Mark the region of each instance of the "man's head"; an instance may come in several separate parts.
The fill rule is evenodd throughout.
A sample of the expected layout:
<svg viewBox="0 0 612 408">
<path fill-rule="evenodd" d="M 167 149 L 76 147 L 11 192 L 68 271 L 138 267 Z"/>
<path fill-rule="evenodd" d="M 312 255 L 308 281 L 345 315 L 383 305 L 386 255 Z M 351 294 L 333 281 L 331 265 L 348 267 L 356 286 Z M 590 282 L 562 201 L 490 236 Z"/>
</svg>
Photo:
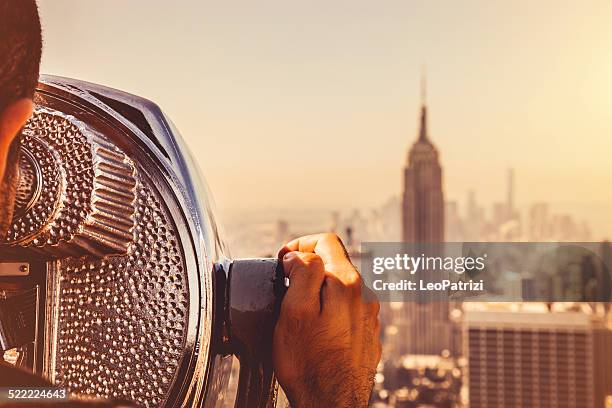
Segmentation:
<svg viewBox="0 0 612 408">
<path fill-rule="evenodd" d="M 38 79 L 42 45 L 40 21 L 35 0 L 0 0 L 0 239 L 5 235 L 12 218 L 14 201 L 18 172 L 19 135 L 21 129 L 32 113 L 32 99 Z"/>
</svg>

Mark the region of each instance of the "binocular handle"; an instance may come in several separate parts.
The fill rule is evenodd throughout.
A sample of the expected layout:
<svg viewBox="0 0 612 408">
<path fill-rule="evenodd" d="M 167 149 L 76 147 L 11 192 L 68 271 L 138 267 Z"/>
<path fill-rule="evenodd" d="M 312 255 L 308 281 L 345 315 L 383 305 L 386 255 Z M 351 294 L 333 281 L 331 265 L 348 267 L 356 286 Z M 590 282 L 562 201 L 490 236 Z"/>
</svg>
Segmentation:
<svg viewBox="0 0 612 408">
<path fill-rule="evenodd" d="M 240 408 L 267 408 L 276 407 L 279 399 L 279 386 L 274 377 L 272 359 L 272 336 L 279 313 L 282 299 L 286 291 L 284 271 L 280 259 L 251 259 L 235 260 L 229 268 L 227 291 L 227 313 L 226 318 L 231 350 L 240 360 L 240 372 L 235 407 Z"/>
</svg>

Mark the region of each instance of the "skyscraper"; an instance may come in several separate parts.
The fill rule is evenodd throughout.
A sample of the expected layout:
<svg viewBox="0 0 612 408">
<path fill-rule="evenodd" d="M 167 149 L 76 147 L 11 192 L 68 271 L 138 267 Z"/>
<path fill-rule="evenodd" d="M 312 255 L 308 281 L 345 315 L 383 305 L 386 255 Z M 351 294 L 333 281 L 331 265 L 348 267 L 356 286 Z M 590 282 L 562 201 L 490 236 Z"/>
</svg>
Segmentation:
<svg viewBox="0 0 612 408">
<path fill-rule="evenodd" d="M 515 215 L 514 206 L 514 171 L 511 167 L 508 171 L 508 180 L 507 193 L 506 208 L 507 214 L 506 216 L 508 220 L 512 219 Z"/>
<path fill-rule="evenodd" d="M 420 126 L 418 138 L 409 151 L 406 166 L 404 170 L 403 217 L 403 241 L 412 243 L 439 242 L 444 242 L 444 200 L 442 188 L 442 169 L 439 163 L 438 151 L 429 138 L 427 126 L 427 108 L 425 100 L 425 86 L 423 82 Z"/>
<path fill-rule="evenodd" d="M 442 169 L 440 165 L 437 150 L 430 140 L 427 127 L 427 107 L 425 101 L 425 85 L 423 80 L 422 87 L 422 101 L 419 134 L 408 154 L 407 164 L 404 170 L 404 185 L 402 215 L 403 241 L 414 244 L 442 243 L 444 239 L 444 201 L 442 187 Z M 458 350 L 454 334 L 454 328 L 449 316 L 449 303 L 446 294 L 419 292 L 416 301 L 403 303 L 400 314 L 402 318 L 395 322 L 401 332 L 404 339 L 401 349 L 402 354 L 438 355 L 447 349 L 454 355 Z M 427 251 L 431 251 L 432 247 L 428 244 Z"/>
</svg>

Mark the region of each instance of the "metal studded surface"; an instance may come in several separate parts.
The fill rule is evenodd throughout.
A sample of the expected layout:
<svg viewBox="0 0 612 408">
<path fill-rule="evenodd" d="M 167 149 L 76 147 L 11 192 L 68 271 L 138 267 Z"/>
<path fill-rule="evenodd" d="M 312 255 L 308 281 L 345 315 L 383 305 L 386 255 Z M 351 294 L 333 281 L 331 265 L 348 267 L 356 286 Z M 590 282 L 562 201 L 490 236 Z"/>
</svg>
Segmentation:
<svg viewBox="0 0 612 408">
<path fill-rule="evenodd" d="M 86 137 L 75 124 L 66 117 L 44 110 L 39 110 L 24 127 L 22 143 L 24 149 L 28 150 L 35 158 L 43 173 L 42 181 L 47 184 L 33 211 L 29 211 L 15 220 L 7 238 L 7 242 L 28 240 L 32 236 L 31 245 L 39 247 L 45 245 L 57 245 L 61 239 L 65 239 L 73 234 L 80 221 L 84 218 L 91 195 L 93 184 L 93 165 L 91 149 Z M 63 187 L 59 167 L 63 161 L 69 161 L 68 166 L 64 166 L 65 179 L 71 181 Z M 66 205 L 59 209 L 57 203 L 62 195 L 65 196 Z M 48 222 L 55 211 L 61 211 L 57 218 L 59 222 Z M 43 227 L 48 229 L 43 232 Z M 23 180 L 19 183 L 23 186 Z"/>
<path fill-rule="evenodd" d="M 20 178 L 16 196 L 15 213 L 12 226 L 6 238 L 7 243 L 27 240 L 42 231 L 43 227 L 48 225 L 58 206 L 58 202 L 61 194 L 62 180 L 59 167 L 48 145 L 41 139 L 29 136 L 25 136 L 22 140 L 22 153 L 20 157 Z"/>
<path fill-rule="evenodd" d="M 27 123 L 22 134 L 22 146 L 20 158 L 20 175 L 17 195 L 15 216 L 4 245 L 27 248 L 33 252 L 53 257 L 94 255 L 125 254 L 133 239 L 135 187 L 135 167 L 131 160 L 118 148 L 106 138 L 72 116 L 44 108 L 37 108 L 34 115 Z"/>
<path fill-rule="evenodd" d="M 69 260 L 60 262 L 59 306 L 55 379 L 56 383 L 66 386 L 74 393 L 111 398 L 128 399 L 146 407 L 163 405 L 175 377 L 185 345 L 189 312 L 187 274 L 178 235 L 170 216 L 155 188 L 147 181 L 140 179 L 137 186 L 135 241 L 127 255 L 110 257 L 99 261 Z"/>
<path fill-rule="evenodd" d="M 20 172 L 19 183 L 16 191 L 15 204 L 16 216 L 20 217 L 33 206 L 38 199 L 40 192 L 40 186 L 42 177 L 40 167 L 28 150 L 22 148 L 21 152 L 19 166 Z"/>
</svg>

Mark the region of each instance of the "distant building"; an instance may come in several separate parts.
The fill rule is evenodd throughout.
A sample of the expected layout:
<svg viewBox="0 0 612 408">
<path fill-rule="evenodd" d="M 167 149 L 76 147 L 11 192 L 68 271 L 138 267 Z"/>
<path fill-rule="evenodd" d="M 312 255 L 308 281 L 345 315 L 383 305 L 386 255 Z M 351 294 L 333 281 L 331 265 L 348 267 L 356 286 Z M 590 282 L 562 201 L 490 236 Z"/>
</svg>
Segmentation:
<svg viewBox="0 0 612 408">
<path fill-rule="evenodd" d="M 465 234 L 464 227 L 459 211 L 458 206 L 456 201 L 447 201 L 445 204 L 445 236 L 447 241 L 452 242 L 460 242 L 464 240 Z"/>
<path fill-rule="evenodd" d="M 609 403 L 612 407 L 612 329 L 608 326 L 597 327 L 594 331 L 593 335 L 594 347 L 594 358 L 595 362 L 594 371 L 594 397 L 595 407 L 606 407 L 606 399 L 609 399 Z"/>
<path fill-rule="evenodd" d="M 551 235 L 549 217 L 549 213 L 548 204 L 540 202 L 532 205 L 529 211 L 529 224 L 528 237 L 529 241 L 536 242 L 546 241 L 550 239 Z"/>
<path fill-rule="evenodd" d="M 609 362 L 610 332 L 593 325 L 593 316 L 579 312 L 566 312 L 562 313 L 511 311 L 466 311 L 464 318 L 464 352 L 468 362 L 468 377 L 469 400 L 471 408 L 488 407 L 560 407 L 587 408 L 603 406 L 606 393 L 610 392 L 608 378 Z"/>
<path fill-rule="evenodd" d="M 442 169 L 439 162 L 438 151 L 429 138 L 427 123 L 427 107 L 425 103 L 425 91 L 423 83 L 423 93 L 418 137 L 408 153 L 407 164 L 404 170 L 404 186 L 402 210 L 402 238 L 405 243 L 441 243 L 445 241 L 444 200 L 442 185 Z M 403 304 L 400 314 L 401 318 L 394 323 L 400 328 L 403 341 L 399 354 L 439 355 L 446 350 L 454 355 L 456 351 L 454 346 L 453 327 L 449 317 L 449 303 L 443 294 L 436 296 L 423 293 L 420 300 Z"/>
<path fill-rule="evenodd" d="M 506 200 L 506 219 L 509 220 L 513 219 L 516 215 L 514 205 L 515 201 L 514 196 L 514 171 L 511 167 L 508 171 L 507 197 Z"/>
<path fill-rule="evenodd" d="M 482 233 L 485 226 L 485 213 L 484 208 L 478 205 L 476 198 L 476 194 L 472 189 L 468 193 L 466 210 L 465 233 L 464 241 L 474 241 L 474 242 L 482 240 Z"/>
<path fill-rule="evenodd" d="M 404 170 L 403 217 L 403 233 L 402 237 L 404 242 L 418 243 L 425 242 L 444 242 L 444 201 L 442 187 L 442 169 L 439 162 L 438 151 L 429 139 L 427 127 L 427 108 L 424 101 L 421 108 L 420 127 L 418 139 L 412 146 L 408 154 L 407 165 Z"/>
</svg>

